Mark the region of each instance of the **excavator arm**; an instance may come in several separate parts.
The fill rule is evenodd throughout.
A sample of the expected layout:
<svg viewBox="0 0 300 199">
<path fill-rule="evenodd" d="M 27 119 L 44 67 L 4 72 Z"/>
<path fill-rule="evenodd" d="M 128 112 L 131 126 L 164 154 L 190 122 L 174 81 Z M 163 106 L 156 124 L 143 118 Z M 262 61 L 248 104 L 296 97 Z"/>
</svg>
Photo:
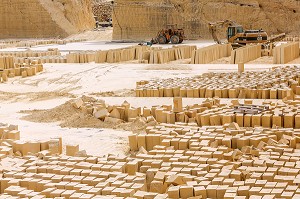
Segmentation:
<svg viewBox="0 0 300 199">
<path fill-rule="evenodd" d="M 221 44 L 221 42 L 217 36 L 216 31 L 216 27 L 212 26 L 210 26 L 210 31 L 214 40 L 217 44 Z"/>
<path fill-rule="evenodd" d="M 209 30 L 212 35 L 213 38 L 216 43 L 221 44 L 221 42 L 217 35 L 217 29 L 220 28 L 228 28 L 228 26 L 232 26 L 237 24 L 233 21 L 229 20 L 223 20 L 225 21 L 220 21 L 212 23 L 209 23 Z"/>
</svg>

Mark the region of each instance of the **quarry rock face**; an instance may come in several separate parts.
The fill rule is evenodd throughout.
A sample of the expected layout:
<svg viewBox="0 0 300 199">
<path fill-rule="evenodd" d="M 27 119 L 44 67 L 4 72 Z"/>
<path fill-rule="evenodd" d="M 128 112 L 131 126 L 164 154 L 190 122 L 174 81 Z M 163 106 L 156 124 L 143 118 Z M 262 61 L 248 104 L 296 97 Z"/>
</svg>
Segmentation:
<svg viewBox="0 0 300 199">
<path fill-rule="evenodd" d="M 65 37 L 86 30 L 93 28 L 95 24 L 92 13 L 90 0 L 1 0 L 0 9 L 0 38 L 36 38 Z"/>
<path fill-rule="evenodd" d="M 114 30 L 113 39 L 118 40 L 137 40 L 150 39 L 155 36 L 160 29 L 165 28 L 167 24 L 177 24 L 179 28 L 184 26 L 186 35 L 188 39 L 212 39 L 208 29 L 208 22 L 213 22 L 221 20 L 232 20 L 240 24 L 246 29 L 263 29 L 267 31 L 269 35 L 284 32 L 290 34 L 297 34 L 300 29 L 300 2 L 296 0 L 278 0 L 276 1 L 270 0 L 206 0 L 121 0 L 116 0 L 115 2 L 113 15 L 114 19 Z M 225 39 L 225 30 L 219 32 Z"/>
</svg>

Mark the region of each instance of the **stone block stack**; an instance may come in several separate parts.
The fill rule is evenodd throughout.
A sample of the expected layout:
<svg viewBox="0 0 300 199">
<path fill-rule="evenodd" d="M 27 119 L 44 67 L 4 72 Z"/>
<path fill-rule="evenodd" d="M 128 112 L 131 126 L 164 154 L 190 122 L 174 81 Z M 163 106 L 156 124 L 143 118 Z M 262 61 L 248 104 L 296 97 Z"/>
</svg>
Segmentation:
<svg viewBox="0 0 300 199">
<path fill-rule="evenodd" d="M 233 64 L 246 63 L 250 61 L 254 60 L 262 56 L 262 52 L 261 50 L 262 48 L 261 44 L 256 44 L 258 45 L 251 45 L 243 47 L 236 49 L 231 52 L 231 57 L 230 64 Z"/>
<path fill-rule="evenodd" d="M 273 59 L 273 63 L 276 64 L 285 64 L 289 62 L 294 60 L 295 59 L 299 58 L 299 51 L 300 53 L 299 46 L 299 42 L 292 42 L 284 44 L 278 46 L 274 48 Z"/>
<path fill-rule="evenodd" d="M 293 67 L 288 66 L 284 67 L 274 67 L 268 71 L 255 72 L 251 71 L 245 72 L 215 73 L 206 73 L 196 77 L 184 78 L 172 78 L 160 80 L 142 81 L 137 82 L 136 91 L 136 97 L 177 97 L 200 98 L 208 98 L 217 97 L 224 98 L 273 99 L 282 99 L 288 96 L 292 96 L 297 93 L 297 88 L 299 85 L 300 76 L 299 75 L 299 67 L 295 66 Z"/>
<path fill-rule="evenodd" d="M 232 48 L 230 44 L 216 44 L 214 45 L 198 49 L 194 51 L 193 52 L 191 60 L 192 65 L 193 64 L 207 64 L 211 62 L 221 58 L 230 56 L 230 54 L 232 50 Z"/>
</svg>

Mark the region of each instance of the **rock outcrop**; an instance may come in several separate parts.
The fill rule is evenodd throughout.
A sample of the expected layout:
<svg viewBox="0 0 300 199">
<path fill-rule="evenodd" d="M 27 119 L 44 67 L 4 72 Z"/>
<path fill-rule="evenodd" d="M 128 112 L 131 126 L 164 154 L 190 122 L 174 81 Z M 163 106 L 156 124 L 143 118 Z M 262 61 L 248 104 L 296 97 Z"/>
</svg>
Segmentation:
<svg viewBox="0 0 300 199">
<path fill-rule="evenodd" d="M 0 38 L 45 38 L 58 37 L 62 38 L 85 30 L 92 29 L 94 26 L 95 22 L 93 18 L 91 4 L 91 0 L 1 0 L 0 9 Z"/>
<path fill-rule="evenodd" d="M 262 28 L 267 31 L 270 35 L 284 32 L 290 34 L 297 34 L 300 30 L 300 1 L 296 0 L 206 0 L 120 0 L 116 0 L 114 7 L 114 30 L 113 39 L 117 40 L 121 39 L 124 40 L 149 39 L 155 36 L 158 30 L 163 28 L 168 24 L 178 24 L 178 27 L 184 27 L 186 31 L 186 35 L 188 39 L 211 39 L 207 24 L 208 22 L 212 22 L 229 19 L 235 21 L 243 26 L 247 29 L 258 29 Z M 225 39 L 225 31 L 223 36 Z"/>
</svg>

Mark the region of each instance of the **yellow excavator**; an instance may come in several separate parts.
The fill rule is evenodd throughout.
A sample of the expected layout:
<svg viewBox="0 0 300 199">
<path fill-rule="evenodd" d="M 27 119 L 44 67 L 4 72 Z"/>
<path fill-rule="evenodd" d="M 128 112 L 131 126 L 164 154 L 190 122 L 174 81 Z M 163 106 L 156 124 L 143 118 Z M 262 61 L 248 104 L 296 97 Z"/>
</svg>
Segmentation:
<svg viewBox="0 0 300 199">
<path fill-rule="evenodd" d="M 236 48 L 244 46 L 247 44 L 259 43 L 266 44 L 274 43 L 274 42 L 282 40 L 285 36 L 285 33 L 275 36 L 271 38 L 268 38 L 268 34 L 263 30 L 262 29 L 258 30 L 244 30 L 242 26 L 233 21 L 229 20 L 223 20 L 225 21 L 221 21 L 210 23 L 209 24 L 209 29 L 215 42 L 219 44 L 222 44 L 221 40 L 217 37 L 217 32 L 219 28 L 226 28 L 227 30 L 227 41 L 232 44 L 233 48 Z"/>
</svg>

